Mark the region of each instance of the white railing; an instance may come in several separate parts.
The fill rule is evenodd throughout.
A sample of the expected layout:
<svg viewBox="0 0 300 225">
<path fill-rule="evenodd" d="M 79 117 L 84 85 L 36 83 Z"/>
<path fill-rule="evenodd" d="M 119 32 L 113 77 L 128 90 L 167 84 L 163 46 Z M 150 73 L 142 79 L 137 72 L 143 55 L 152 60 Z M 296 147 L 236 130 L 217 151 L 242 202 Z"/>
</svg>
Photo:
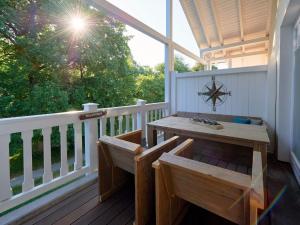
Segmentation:
<svg viewBox="0 0 300 225">
<path fill-rule="evenodd" d="M 159 103 L 147 104 L 142 100 L 138 100 L 136 105 L 120 107 L 98 109 L 97 104 L 92 103 L 84 104 L 84 111 L 79 111 L 51 114 L 23 117 L 0 119 L 0 163 L 1 167 L 0 172 L 0 213 L 15 207 L 40 195 L 82 176 L 91 174 L 96 171 L 98 167 L 97 150 L 96 142 L 99 137 L 103 135 L 114 135 L 123 133 L 138 129 L 142 129 L 144 138 L 147 136 L 146 123 L 159 119 L 166 115 L 167 103 Z M 21 133 L 23 148 L 23 181 L 21 193 L 13 195 L 11 186 L 10 165 L 10 147 L 11 135 L 16 133 Z M 43 137 L 43 170 L 42 184 L 35 186 L 34 181 L 32 163 L 32 138 L 35 130 L 40 130 Z M 58 127 L 60 139 L 60 172 L 58 177 L 54 178 L 52 169 L 51 152 L 51 135 L 53 127 Z M 70 172 L 69 167 L 67 154 L 68 148 L 67 131 L 73 130 L 74 136 L 73 140 L 74 146 L 74 168 Z M 106 115 L 102 117 L 89 119 L 83 121 L 79 119 L 80 115 L 98 111 L 107 111 Z M 84 156 L 83 161 L 83 149 L 85 149 Z M 82 137 L 84 137 L 84 146 L 83 144 Z"/>
</svg>

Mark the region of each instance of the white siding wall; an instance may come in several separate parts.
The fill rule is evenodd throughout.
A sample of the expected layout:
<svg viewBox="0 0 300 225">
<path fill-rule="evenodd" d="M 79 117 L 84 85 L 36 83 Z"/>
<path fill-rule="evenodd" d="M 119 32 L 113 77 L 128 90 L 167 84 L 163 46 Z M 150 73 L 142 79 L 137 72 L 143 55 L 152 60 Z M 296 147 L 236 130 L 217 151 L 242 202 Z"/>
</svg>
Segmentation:
<svg viewBox="0 0 300 225">
<path fill-rule="evenodd" d="M 172 78 L 173 80 L 172 85 L 173 83 L 172 89 L 175 88 L 172 92 L 173 94 L 172 98 L 173 112 L 180 111 L 194 112 L 211 113 L 225 114 L 249 116 L 256 116 L 265 118 L 266 108 L 266 81 L 267 75 L 266 66 L 257 66 L 255 67 L 248 67 L 244 68 L 220 70 L 191 73 L 173 74 Z M 212 106 L 204 102 L 201 96 L 198 96 L 198 92 L 202 90 L 203 86 L 210 81 L 212 76 L 215 76 L 217 81 L 223 82 L 229 92 L 230 90 L 233 95 L 228 97 L 225 103 L 217 107 L 216 113 L 212 111 Z"/>
<path fill-rule="evenodd" d="M 276 16 L 274 23 L 274 31 L 271 45 L 272 53 L 269 58 L 267 86 L 268 90 L 268 109 L 267 111 L 271 126 L 276 128 L 277 140 L 277 151 L 278 159 L 282 161 L 290 161 L 290 152 L 292 151 L 293 121 L 292 117 L 293 111 L 293 91 L 292 93 L 293 85 L 294 62 L 293 43 L 293 28 L 296 17 L 299 12 L 299 0 L 278 0 Z"/>
</svg>

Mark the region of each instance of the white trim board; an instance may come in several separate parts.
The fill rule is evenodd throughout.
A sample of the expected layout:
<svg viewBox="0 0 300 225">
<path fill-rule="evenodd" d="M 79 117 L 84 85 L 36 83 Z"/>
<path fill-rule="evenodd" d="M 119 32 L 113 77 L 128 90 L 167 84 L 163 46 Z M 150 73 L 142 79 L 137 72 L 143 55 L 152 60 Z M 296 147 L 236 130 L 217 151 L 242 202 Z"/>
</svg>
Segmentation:
<svg viewBox="0 0 300 225">
<path fill-rule="evenodd" d="M 262 72 L 266 72 L 267 70 L 267 66 L 263 65 L 264 66 L 256 66 L 246 67 L 227 69 L 214 70 L 204 71 L 194 72 L 178 73 L 174 73 L 177 79 L 178 78 L 191 78 L 195 77 L 214 76 L 219 76 L 231 74 L 241 74 L 245 73 Z"/>
<path fill-rule="evenodd" d="M 295 152 L 291 152 L 291 157 L 290 155 L 291 161 L 290 159 L 291 163 L 291 166 L 297 181 L 300 186 L 300 163 L 295 154 L 293 153 Z"/>
</svg>

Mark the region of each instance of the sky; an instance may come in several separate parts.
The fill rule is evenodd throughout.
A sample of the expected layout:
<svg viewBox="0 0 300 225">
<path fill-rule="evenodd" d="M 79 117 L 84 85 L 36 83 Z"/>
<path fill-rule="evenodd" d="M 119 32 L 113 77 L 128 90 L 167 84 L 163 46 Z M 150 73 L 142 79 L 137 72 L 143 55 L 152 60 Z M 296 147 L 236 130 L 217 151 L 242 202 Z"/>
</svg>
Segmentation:
<svg viewBox="0 0 300 225">
<path fill-rule="evenodd" d="M 109 0 L 108 1 L 132 16 L 164 35 L 166 32 L 166 0 Z M 134 60 L 141 65 L 152 67 L 160 63 L 164 62 L 164 45 L 159 42 L 136 30 L 131 27 L 127 26 L 127 33 L 125 34 L 132 36 L 129 44 Z M 193 36 L 181 6 L 179 0 L 173 0 L 173 40 L 187 49 L 199 56 L 199 51 L 195 40 Z M 195 61 L 177 52 L 174 54 L 181 56 L 188 65 L 194 65 Z"/>
</svg>

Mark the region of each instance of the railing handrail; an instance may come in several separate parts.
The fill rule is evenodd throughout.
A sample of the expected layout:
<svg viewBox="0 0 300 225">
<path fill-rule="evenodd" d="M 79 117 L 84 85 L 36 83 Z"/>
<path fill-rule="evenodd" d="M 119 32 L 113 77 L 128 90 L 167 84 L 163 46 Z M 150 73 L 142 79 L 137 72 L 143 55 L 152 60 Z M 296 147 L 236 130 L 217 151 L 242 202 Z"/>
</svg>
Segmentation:
<svg viewBox="0 0 300 225">
<path fill-rule="evenodd" d="M 0 118 L 0 126 L 3 125 L 17 123 L 24 120 L 29 121 L 44 119 L 52 119 L 56 117 L 67 116 L 78 116 L 85 113 L 83 110 L 76 110 L 78 111 L 73 111 L 54 113 L 42 114 L 26 116 L 13 117 L 5 118 Z M 99 108 L 98 111 L 105 110 L 113 111 L 117 110 L 124 111 L 129 110 L 127 111 L 133 112 L 129 109 L 136 109 L 140 108 L 140 106 L 134 105 L 130 105 L 128 106 L 109 107 L 105 108 Z M 144 106 L 148 109 L 154 109 L 157 107 L 163 106 L 167 104 L 166 102 L 159 102 L 157 103 L 149 103 Z"/>
<path fill-rule="evenodd" d="M 106 108 L 99 108 L 98 111 L 106 111 L 107 113 L 105 117 L 119 116 L 123 115 L 127 115 L 132 113 L 136 113 L 142 110 L 142 111 L 146 111 L 153 110 L 161 108 L 165 108 L 167 107 L 167 103 L 165 102 L 159 102 L 157 103 L 151 103 L 147 104 L 144 106 L 133 105 L 127 106 L 114 107 Z"/>
<path fill-rule="evenodd" d="M 49 127 L 53 127 L 59 125 L 71 124 L 72 123 L 79 122 L 79 115 L 86 113 L 83 111 L 71 111 L 67 112 L 46 114 L 27 116 L 16 117 L 0 119 L 0 135 L 26 131 L 29 130 L 41 129 Z M 154 110 L 160 108 L 165 108 L 167 103 L 163 102 L 153 103 L 147 104 L 143 107 L 135 105 L 115 107 L 105 108 L 101 108 L 97 110 L 99 111 L 103 110 L 107 111 L 106 117 L 110 117 L 117 116 L 126 115 L 139 112 L 141 108 L 145 111 Z"/>
<path fill-rule="evenodd" d="M 14 117 L 4 118 L 0 118 L 0 125 L 8 123 L 20 122 L 18 121 L 22 120 L 31 120 L 45 119 L 61 116 L 79 115 L 84 112 L 82 111 L 84 110 L 76 111 L 71 111 L 55 113 L 41 114 L 36 115 L 22 116 Z"/>
<path fill-rule="evenodd" d="M 0 119 L 0 135 L 21 132 L 29 130 L 41 129 L 49 127 L 53 127 L 59 125 L 64 125 L 74 123 L 79 121 L 79 115 L 83 114 L 85 112 L 81 111 L 72 111 L 68 112 L 60 113 L 47 114 L 19 117 L 12 118 Z"/>
</svg>

